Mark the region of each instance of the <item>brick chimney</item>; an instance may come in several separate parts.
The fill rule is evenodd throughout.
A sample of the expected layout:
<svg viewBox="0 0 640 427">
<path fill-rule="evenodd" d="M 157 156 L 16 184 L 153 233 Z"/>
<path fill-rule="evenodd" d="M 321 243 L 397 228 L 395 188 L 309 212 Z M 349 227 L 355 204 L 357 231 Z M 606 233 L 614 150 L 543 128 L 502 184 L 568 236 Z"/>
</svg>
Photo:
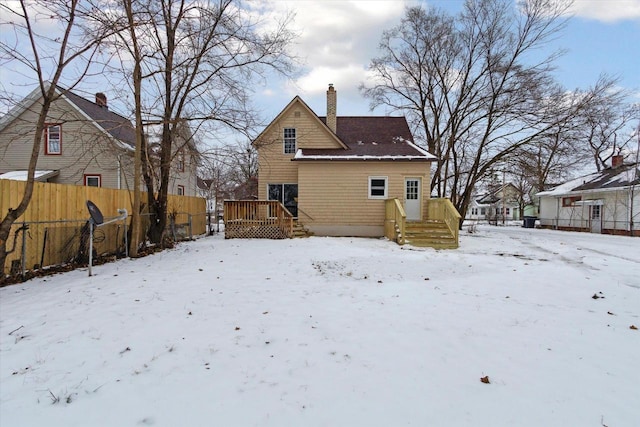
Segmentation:
<svg viewBox="0 0 640 427">
<path fill-rule="evenodd" d="M 623 155 L 615 155 L 613 156 L 612 157 L 612 168 L 616 168 L 622 165 L 623 163 Z"/>
<path fill-rule="evenodd" d="M 336 114 L 337 106 L 337 95 L 332 83 L 329 85 L 327 92 L 327 112 L 326 123 L 329 128 L 336 134 L 337 122 Z"/>
<path fill-rule="evenodd" d="M 107 102 L 107 98 L 105 94 L 103 93 L 96 93 L 95 98 L 95 102 L 98 106 L 108 108 Z"/>
</svg>

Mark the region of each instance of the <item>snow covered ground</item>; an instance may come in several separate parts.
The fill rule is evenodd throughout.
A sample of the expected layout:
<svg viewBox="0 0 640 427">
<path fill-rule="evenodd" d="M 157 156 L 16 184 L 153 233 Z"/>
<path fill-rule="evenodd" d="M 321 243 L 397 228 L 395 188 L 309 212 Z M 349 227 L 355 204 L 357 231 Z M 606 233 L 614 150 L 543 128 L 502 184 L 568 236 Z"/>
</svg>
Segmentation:
<svg viewBox="0 0 640 427">
<path fill-rule="evenodd" d="M 204 238 L 156 255 L 94 267 L 94 277 L 87 277 L 86 268 L 0 289 L 0 426 L 459 426 L 640 426 L 640 331 L 630 327 L 640 327 L 640 239 L 520 228 L 480 226 L 476 234 L 461 234 L 461 249 L 445 251 L 398 246 L 383 239 L 317 238 L 287 240 L 224 240 L 222 236 Z"/>
</svg>

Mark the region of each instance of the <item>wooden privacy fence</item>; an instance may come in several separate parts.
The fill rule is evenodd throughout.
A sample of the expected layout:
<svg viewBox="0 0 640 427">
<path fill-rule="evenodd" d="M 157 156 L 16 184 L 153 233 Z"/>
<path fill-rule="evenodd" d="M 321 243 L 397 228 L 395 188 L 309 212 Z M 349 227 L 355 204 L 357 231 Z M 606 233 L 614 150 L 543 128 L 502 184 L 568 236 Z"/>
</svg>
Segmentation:
<svg viewBox="0 0 640 427">
<path fill-rule="evenodd" d="M 243 201 L 224 201 L 225 238 L 259 238 L 278 239 L 291 238 L 293 235 L 293 216 L 279 201 L 253 200 L 247 200 Z"/>
<path fill-rule="evenodd" d="M 90 217 L 85 203 L 88 199 L 96 204 L 106 218 L 118 216 L 117 209 L 124 209 L 132 213 L 133 191 L 47 183 L 35 183 L 33 196 L 25 213 L 14 223 L 7 244 L 9 250 L 13 247 L 13 238 L 16 231 L 25 225 L 29 226 L 25 236 L 19 236 L 16 245 L 16 250 L 8 256 L 2 273 L 6 275 L 17 260 L 29 269 L 68 261 L 68 257 L 59 258 L 66 251 L 73 253 L 79 251 L 74 239 L 82 232 L 81 228 Z M 168 212 L 173 216 L 173 229 L 183 227 L 188 223 L 191 235 L 205 234 L 206 230 L 206 202 L 204 198 L 186 196 L 168 195 Z M 23 195 L 26 182 L 10 180 L 0 180 L 0 218 L 5 216 L 9 208 L 16 208 Z M 123 223 L 119 222 L 104 228 L 100 238 L 104 244 L 96 246 L 100 252 L 101 248 L 117 248 L 125 232 Z M 143 214 L 142 221 L 148 224 L 149 216 Z M 142 193 L 142 202 L 146 204 L 146 193 Z"/>
</svg>

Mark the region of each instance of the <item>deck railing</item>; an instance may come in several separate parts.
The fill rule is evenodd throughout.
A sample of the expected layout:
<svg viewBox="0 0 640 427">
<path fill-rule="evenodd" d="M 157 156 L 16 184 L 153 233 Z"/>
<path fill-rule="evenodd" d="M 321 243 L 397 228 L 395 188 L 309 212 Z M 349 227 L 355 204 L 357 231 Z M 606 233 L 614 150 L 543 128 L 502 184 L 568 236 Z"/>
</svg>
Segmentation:
<svg viewBox="0 0 640 427">
<path fill-rule="evenodd" d="M 291 238 L 293 235 L 293 216 L 279 201 L 253 200 L 244 200 L 240 201 L 224 201 L 225 238 L 261 238 L 278 239 Z"/>
<path fill-rule="evenodd" d="M 446 198 L 432 198 L 427 200 L 427 220 L 434 220 L 443 221 L 447 226 L 453 236 L 454 236 L 456 243 L 459 241 L 459 229 L 461 216 L 450 200 Z"/>
<path fill-rule="evenodd" d="M 385 235 L 388 239 L 396 242 L 402 246 L 405 242 L 406 214 L 402 205 L 398 199 L 387 199 L 385 203 Z"/>
</svg>

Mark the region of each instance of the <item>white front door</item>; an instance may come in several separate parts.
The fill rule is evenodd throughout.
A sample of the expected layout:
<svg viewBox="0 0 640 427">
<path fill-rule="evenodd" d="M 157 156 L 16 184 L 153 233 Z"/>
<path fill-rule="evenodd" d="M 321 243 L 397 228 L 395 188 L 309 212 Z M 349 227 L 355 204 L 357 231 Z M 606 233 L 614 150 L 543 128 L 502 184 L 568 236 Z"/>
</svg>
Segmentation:
<svg viewBox="0 0 640 427">
<path fill-rule="evenodd" d="M 590 205 L 590 210 L 591 232 L 596 233 L 601 233 L 602 227 L 602 205 Z"/>
<path fill-rule="evenodd" d="M 421 220 L 421 178 L 405 178 L 405 207 L 406 219 L 410 221 Z"/>
</svg>

